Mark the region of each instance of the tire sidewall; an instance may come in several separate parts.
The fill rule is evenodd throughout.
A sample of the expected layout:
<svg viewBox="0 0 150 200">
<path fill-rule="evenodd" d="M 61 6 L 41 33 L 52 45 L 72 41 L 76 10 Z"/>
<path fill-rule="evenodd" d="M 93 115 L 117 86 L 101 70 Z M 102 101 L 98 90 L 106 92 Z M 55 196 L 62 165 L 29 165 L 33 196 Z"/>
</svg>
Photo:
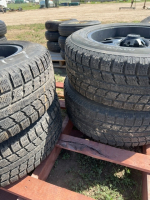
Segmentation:
<svg viewBox="0 0 150 200">
<path fill-rule="evenodd" d="M 69 37 L 68 38 L 66 42 L 70 42 L 70 41 L 75 45 L 80 48 L 80 47 L 86 50 L 92 50 L 90 51 L 101 53 L 114 55 L 119 56 L 117 55 L 136 56 L 134 57 L 140 56 L 145 57 L 149 57 L 150 53 L 150 48 L 137 48 L 117 46 L 112 46 L 104 44 L 100 44 L 99 42 L 95 41 L 89 39 L 88 35 L 93 31 L 101 30 L 106 29 L 110 29 L 114 27 L 127 27 L 132 26 L 136 28 L 137 27 L 141 26 L 142 27 L 148 26 L 146 27 L 150 29 L 150 25 L 146 24 L 112 24 L 110 25 L 104 25 L 88 27 L 78 31 L 74 33 Z"/>
</svg>

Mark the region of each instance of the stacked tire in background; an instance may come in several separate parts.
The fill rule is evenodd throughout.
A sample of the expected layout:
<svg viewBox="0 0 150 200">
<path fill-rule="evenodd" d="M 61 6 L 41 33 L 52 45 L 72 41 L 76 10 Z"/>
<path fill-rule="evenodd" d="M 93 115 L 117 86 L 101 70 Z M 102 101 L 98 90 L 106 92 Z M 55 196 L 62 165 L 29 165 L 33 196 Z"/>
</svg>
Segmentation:
<svg viewBox="0 0 150 200">
<path fill-rule="evenodd" d="M 7 34 L 7 29 L 6 24 L 2 21 L 0 19 L 0 43 L 7 41 L 6 37 L 5 36 L 6 32 Z"/>
<path fill-rule="evenodd" d="M 59 24 L 60 24 L 65 21 L 74 21 L 74 19 L 57 19 L 59 20 L 55 20 L 47 21 L 45 24 L 45 28 L 48 30 L 45 32 L 45 36 L 48 41 L 47 42 L 47 47 L 49 51 L 50 49 L 50 51 L 59 53 L 60 52 L 60 48 L 58 43 L 58 39 L 60 35 L 59 36 L 58 28 Z"/>
<path fill-rule="evenodd" d="M 48 41 L 47 42 L 47 47 L 50 51 L 54 52 L 58 52 L 58 53 L 60 52 L 60 48 L 58 44 L 58 39 L 60 35 L 59 34 L 58 30 L 58 26 L 61 22 L 61 20 L 55 20 L 51 21 L 47 21 L 45 24 L 45 28 L 48 30 L 45 32 L 45 36 Z"/>
<path fill-rule="evenodd" d="M 51 58 L 48 50 L 41 45 L 22 41 L 13 41 L 0 45 L 0 56 L 4 58 L 0 62 L 0 106 L 0 186 L 4 187 L 5 186 L 18 180 L 36 168 L 41 162 L 44 159 L 49 155 L 56 143 L 61 132 L 62 122 L 59 104 L 55 89 L 54 73 Z"/>
<path fill-rule="evenodd" d="M 65 45 L 67 77 L 65 81 L 65 98 L 67 111 L 70 119 L 77 128 L 88 136 L 100 142 L 115 146 L 142 146 L 150 143 L 150 83 L 149 79 L 150 73 L 150 38 L 149 34 L 150 28 L 150 24 L 120 24 L 95 26 L 86 28 L 76 32 L 69 37 L 68 37 Z"/>
<path fill-rule="evenodd" d="M 59 45 L 61 49 L 60 53 L 63 59 L 65 60 L 65 42 L 68 36 L 69 36 L 76 31 L 77 31 L 81 29 L 86 27 L 95 25 L 99 25 L 101 23 L 98 21 L 79 21 L 75 20 L 77 21 L 67 21 L 60 24 L 59 23 L 59 28 L 58 28 L 60 36 L 58 40 Z"/>
</svg>

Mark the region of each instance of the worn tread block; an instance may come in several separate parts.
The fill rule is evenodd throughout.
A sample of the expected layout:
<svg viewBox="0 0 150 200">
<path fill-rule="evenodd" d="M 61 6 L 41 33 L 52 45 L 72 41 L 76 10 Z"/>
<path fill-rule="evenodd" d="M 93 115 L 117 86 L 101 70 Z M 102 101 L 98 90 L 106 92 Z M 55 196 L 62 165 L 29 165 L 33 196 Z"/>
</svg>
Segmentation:
<svg viewBox="0 0 150 200">
<path fill-rule="evenodd" d="M 126 110 L 110 108 L 110 107 L 95 103 L 76 92 L 69 83 L 67 78 L 65 81 L 64 90 L 65 88 L 65 96 L 67 111 L 68 115 L 75 126 L 77 128 L 85 134 L 90 137 L 97 141 L 103 142 L 107 144 L 118 146 L 128 146 L 126 147 L 132 146 L 148 144 L 150 143 L 150 114 L 148 113 L 134 111 L 130 111 Z M 107 104 L 106 99 L 105 102 Z"/>
<path fill-rule="evenodd" d="M 61 116 L 60 109 L 58 106 L 58 100 L 56 96 L 52 103 L 48 111 L 41 118 L 28 128 L 11 138 L 7 141 L 4 141 L 2 146 L 0 146 L 0 185 L 2 187 L 14 182 L 20 178 L 21 178 L 31 171 L 40 164 L 43 159 L 49 154 L 56 143 L 61 132 L 62 121 Z M 53 119 L 51 119 L 50 113 L 53 113 Z"/>
</svg>

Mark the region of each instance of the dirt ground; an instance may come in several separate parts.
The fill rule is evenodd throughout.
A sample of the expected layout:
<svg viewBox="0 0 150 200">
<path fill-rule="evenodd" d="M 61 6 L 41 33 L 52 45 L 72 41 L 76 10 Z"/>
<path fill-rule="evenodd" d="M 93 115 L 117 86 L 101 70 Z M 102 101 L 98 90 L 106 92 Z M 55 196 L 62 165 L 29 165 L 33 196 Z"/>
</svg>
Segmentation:
<svg viewBox="0 0 150 200">
<path fill-rule="evenodd" d="M 5 21 L 6 25 L 15 25 L 26 24 L 43 23 L 48 20 L 59 19 L 75 18 L 79 20 L 99 20 L 103 23 L 107 23 L 126 22 L 135 22 L 143 20 L 145 18 L 150 15 L 150 11 L 148 10 L 142 10 L 144 2 L 139 2 L 141 3 L 136 3 L 136 8 L 135 10 L 129 9 L 125 9 L 119 10 L 119 7 L 130 7 L 130 3 L 112 3 L 106 4 L 102 3 L 98 4 L 83 4 L 79 6 L 73 7 L 63 7 L 55 8 L 43 9 L 26 11 L 22 12 L 18 12 L 10 13 L 8 12 L 5 14 L 0 13 L 0 19 L 4 21 Z M 147 7 L 150 6 L 150 2 L 147 2 Z"/>
</svg>

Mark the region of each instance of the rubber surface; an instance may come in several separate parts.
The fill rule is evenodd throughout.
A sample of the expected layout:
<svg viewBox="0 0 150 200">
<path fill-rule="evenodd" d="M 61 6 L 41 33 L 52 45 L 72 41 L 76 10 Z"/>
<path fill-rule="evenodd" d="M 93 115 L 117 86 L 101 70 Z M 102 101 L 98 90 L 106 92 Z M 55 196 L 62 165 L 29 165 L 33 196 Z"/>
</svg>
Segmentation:
<svg viewBox="0 0 150 200">
<path fill-rule="evenodd" d="M 68 36 L 77 31 L 86 27 L 90 26 L 99 25 L 101 22 L 94 20 L 96 21 L 77 21 L 71 22 L 73 21 L 67 21 L 60 24 L 58 30 L 60 35 L 63 36 Z"/>
<path fill-rule="evenodd" d="M 1 36 L 0 39 L 0 43 L 3 43 L 7 42 L 7 38 L 5 36 Z"/>
<path fill-rule="evenodd" d="M 58 31 L 59 24 L 60 24 L 65 21 L 78 21 L 75 19 L 58 19 L 56 20 L 52 20 L 45 22 L 45 28 L 49 31 Z"/>
<path fill-rule="evenodd" d="M 53 42 L 47 41 L 47 46 L 48 50 L 49 50 L 53 52 L 58 52 L 59 53 L 60 52 L 60 48 L 58 42 Z"/>
<path fill-rule="evenodd" d="M 16 55 L 0 60 L 0 143 L 15 135 L 19 133 L 28 127 L 44 114 L 51 104 L 54 98 L 55 86 L 54 74 L 53 67 L 50 55 L 46 48 L 38 44 L 28 42 L 18 41 L 9 41 L 8 44 L 18 44 L 23 47 L 23 51 Z"/>
<path fill-rule="evenodd" d="M 65 60 L 65 51 L 61 50 L 60 53 L 62 58 Z"/>
<path fill-rule="evenodd" d="M 96 102 L 112 107 L 126 109 L 130 110 L 145 111 L 150 112 L 150 83 L 149 78 L 150 70 L 149 66 L 150 62 L 150 57 L 148 53 L 150 50 L 149 48 L 144 48 L 147 49 L 147 54 L 142 54 L 143 48 L 131 48 L 133 51 L 129 52 L 130 48 L 126 47 L 127 48 L 117 47 L 112 49 L 110 45 L 103 45 L 90 40 L 87 36 L 89 32 L 97 29 L 102 30 L 108 28 L 128 26 L 132 26 L 136 28 L 137 26 L 150 28 L 150 25 L 137 24 L 139 25 L 133 24 L 129 25 L 125 24 L 119 25 L 105 25 L 101 26 L 89 27 L 74 33 L 69 37 L 67 38 L 66 43 L 65 51 L 66 55 L 66 62 L 67 72 L 71 85 L 80 93 L 84 96 Z M 128 53 L 125 52 L 128 50 Z"/>
<path fill-rule="evenodd" d="M 46 39 L 49 41 L 54 42 L 58 42 L 58 39 L 60 35 L 59 35 L 58 31 L 53 32 L 55 31 L 46 31 L 45 34 Z"/>
<path fill-rule="evenodd" d="M 67 38 L 68 37 L 60 36 L 58 39 L 59 47 L 60 45 L 61 50 L 65 50 L 65 42 Z"/>
<path fill-rule="evenodd" d="M 74 90 L 69 83 L 68 78 L 66 78 L 64 86 L 65 92 L 65 97 L 67 112 L 70 119 L 73 123 L 75 127 L 88 136 L 92 138 L 97 141 L 107 144 L 115 146 L 142 146 L 150 143 L 150 113 L 145 114 L 145 112 L 127 111 L 120 109 L 116 109 L 96 103 L 84 97 Z"/>
<path fill-rule="evenodd" d="M 140 23 L 150 23 L 150 16 L 146 17 L 148 18 L 143 19 Z"/>
<path fill-rule="evenodd" d="M 57 96 L 55 96 L 55 99 L 52 104 L 48 110 L 40 119 L 18 135 L 15 136 L 4 142 L 0 146 L 0 186 L 4 187 L 5 186 L 18 180 L 35 169 L 41 162 L 43 160 L 48 156 L 54 147 L 60 135 L 62 126 L 62 122 L 59 103 L 58 102 Z"/>
<path fill-rule="evenodd" d="M 6 24 L 2 21 L 0 19 L 0 37 L 5 35 L 7 33 L 7 29 Z"/>
</svg>

